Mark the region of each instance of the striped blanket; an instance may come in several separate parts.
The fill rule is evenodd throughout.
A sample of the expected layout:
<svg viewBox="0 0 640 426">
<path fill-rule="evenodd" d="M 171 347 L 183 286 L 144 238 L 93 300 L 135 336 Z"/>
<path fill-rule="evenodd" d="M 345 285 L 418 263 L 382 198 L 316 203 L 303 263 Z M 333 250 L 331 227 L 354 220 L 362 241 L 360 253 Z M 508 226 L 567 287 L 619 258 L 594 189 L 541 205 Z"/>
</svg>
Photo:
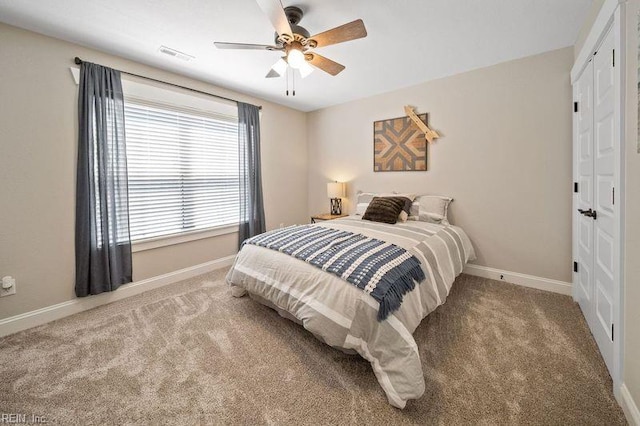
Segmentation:
<svg viewBox="0 0 640 426">
<path fill-rule="evenodd" d="M 246 240 L 244 244 L 251 244 L 279 251 L 302 260 L 327 272 L 334 274 L 368 293 L 380 304 L 377 317 L 378 321 L 384 320 L 393 312 L 399 309 L 404 295 L 413 289 L 416 283 L 425 279 L 425 275 L 417 258 L 402 247 L 360 234 L 313 225 L 300 225 L 269 232 Z"/>
<path fill-rule="evenodd" d="M 426 278 L 411 291 L 404 295 L 401 307 L 384 321 L 377 321 L 380 304 L 360 289 L 337 276 L 289 255 L 248 243 L 240 250 L 227 276 L 232 295 L 239 298 L 247 293 L 257 301 L 273 308 L 283 316 L 299 323 L 328 345 L 347 351 L 355 351 L 370 362 L 374 372 L 390 403 L 395 407 L 404 408 L 408 400 L 419 398 L 425 392 L 425 378 L 418 346 L 412 335 L 423 318 L 445 302 L 456 276 L 462 272 L 466 262 L 475 259 L 474 249 L 466 233 L 459 227 L 416 221 L 392 224 L 379 223 L 362 220 L 359 215 L 323 222 L 316 225 L 328 229 L 351 232 L 391 243 L 403 248 L 418 258 Z"/>
</svg>

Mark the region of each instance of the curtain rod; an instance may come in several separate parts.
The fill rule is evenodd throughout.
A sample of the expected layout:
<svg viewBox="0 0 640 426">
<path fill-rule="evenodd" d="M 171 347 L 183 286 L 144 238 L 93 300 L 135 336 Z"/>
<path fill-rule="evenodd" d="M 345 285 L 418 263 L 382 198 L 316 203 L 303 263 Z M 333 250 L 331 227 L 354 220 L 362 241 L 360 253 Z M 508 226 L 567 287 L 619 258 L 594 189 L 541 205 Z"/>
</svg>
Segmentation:
<svg viewBox="0 0 640 426">
<path fill-rule="evenodd" d="M 118 70 L 121 74 L 125 74 L 127 75 L 144 79 L 163 84 L 187 90 L 193 92 L 206 95 L 224 100 L 230 101 L 236 103 L 240 101 L 226 97 L 187 87 L 152 78 L 129 72 Z M 81 65 L 84 61 L 78 57 L 75 57 L 74 60 L 75 64 Z M 261 110 L 262 106 L 257 107 Z"/>
</svg>

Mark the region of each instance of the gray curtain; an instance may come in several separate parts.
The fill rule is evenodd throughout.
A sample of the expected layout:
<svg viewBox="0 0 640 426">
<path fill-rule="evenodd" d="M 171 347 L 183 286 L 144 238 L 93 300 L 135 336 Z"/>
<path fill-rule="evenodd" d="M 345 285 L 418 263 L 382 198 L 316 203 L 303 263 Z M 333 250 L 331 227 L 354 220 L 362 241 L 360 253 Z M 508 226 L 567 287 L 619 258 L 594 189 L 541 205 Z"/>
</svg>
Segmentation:
<svg viewBox="0 0 640 426">
<path fill-rule="evenodd" d="M 132 265 L 129 226 L 127 171 L 124 120 L 124 104 L 120 73 L 115 70 L 95 64 L 85 62 L 81 64 L 79 91 L 79 130 L 76 201 L 76 276 L 75 293 L 80 297 L 115 290 L 121 285 L 132 281 Z"/>
<path fill-rule="evenodd" d="M 240 175 L 239 184 L 240 206 L 239 237 L 239 246 L 241 246 L 244 240 L 265 231 L 265 219 L 261 179 L 260 150 L 260 131 L 259 110 L 257 106 L 238 102 L 238 114 L 239 124 L 238 128 L 239 140 L 239 169 Z"/>
</svg>

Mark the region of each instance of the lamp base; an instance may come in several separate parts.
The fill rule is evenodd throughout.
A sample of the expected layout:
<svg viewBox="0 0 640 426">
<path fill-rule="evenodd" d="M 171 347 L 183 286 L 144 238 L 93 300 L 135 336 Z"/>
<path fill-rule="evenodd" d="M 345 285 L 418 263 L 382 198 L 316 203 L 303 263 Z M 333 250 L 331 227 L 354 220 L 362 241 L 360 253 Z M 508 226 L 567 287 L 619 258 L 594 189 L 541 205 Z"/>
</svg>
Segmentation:
<svg viewBox="0 0 640 426">
<path fill-rule="evenodd" d="M 340 198 L 332 198 L 330 199 L 331 205 L 331 214 L 334 215 L 341 215 L 342 213 L 342 203 Z"/>
</svg>

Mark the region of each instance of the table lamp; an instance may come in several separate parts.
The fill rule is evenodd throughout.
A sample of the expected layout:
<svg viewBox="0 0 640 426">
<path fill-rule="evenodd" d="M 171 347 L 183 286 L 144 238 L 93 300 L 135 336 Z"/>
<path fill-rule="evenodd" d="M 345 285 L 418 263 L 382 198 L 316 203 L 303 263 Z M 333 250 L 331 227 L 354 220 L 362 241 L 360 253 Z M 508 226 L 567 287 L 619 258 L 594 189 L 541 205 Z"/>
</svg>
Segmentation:
<svg viewBox="0 0 640 426">
<path fill-rule="evenodd" d="M 345 188 L 344 187 L 344 183 L 335 181 L 337 182 L 333 182 L 327 183 L 327 195 L 329 199 L 330 197 L 331 213 L 333 215 L 342 215 L 342 203 L 341 198 L 344 197 Z"/>
</svg>

